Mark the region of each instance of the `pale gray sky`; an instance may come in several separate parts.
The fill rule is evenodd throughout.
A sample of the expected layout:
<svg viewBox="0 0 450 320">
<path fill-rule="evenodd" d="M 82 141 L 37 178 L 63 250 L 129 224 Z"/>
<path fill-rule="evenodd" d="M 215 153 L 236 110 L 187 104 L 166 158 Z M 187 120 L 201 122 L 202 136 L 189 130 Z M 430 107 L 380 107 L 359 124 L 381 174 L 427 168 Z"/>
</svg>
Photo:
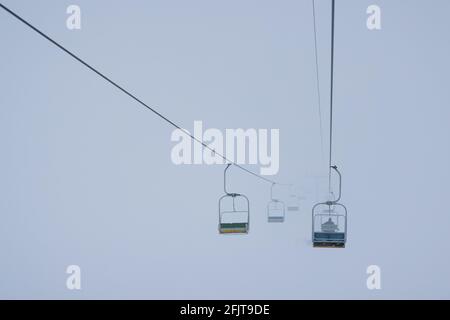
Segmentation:
<svg viewBox="0 0 450 320">
<path fill-rule="evenodd" d="M 288 213 L 284 224 L 270 225 L 265 220 L 270 185 L 236 169 L 230 172 L 230 187 L 249 196 L 251 209 L 251 233 L 244 237 L 224 237 L 217 234 L 217 200 L 222 194 L 222 166 L 174 166 L 170 160 L 172 129 L 0 9 L 0 88 L 0 298 L 9 298 L 292 299 L 315 298 L 450 298 L 450 259 L 448 254 L 450 213 L 443 201 L 449 198 L 450 154 L 449 98 L 450 44 L 448 15 L 450 4 L 447 0 L 337 0 L 336 12 L 335 163 L 343 170 L 343 201 L 349 208 L 348 246 L 343 250 L 316 250 L 310 246 L 310 209 L 316 198 L 314 176 L 322 176 L 328 171 L 321 153 L 315 75 L 311 1 L 209 1 L 205 0 L 137 1 L 49 1 L 3 0 L 5 4 L 184 127 L 192 131 L 194 120 L 201 120 L 208 128 L 280 128 L 280 173 L 273 179 L 300 185 L 305 195 L 300 213 Z M 317 0 L 317 13 L 324 120 L 327 124 L 330 1 Z M 82 9 L 82 30 L 72 32 L 66 28 L 66 7 L 77 3 Z M 382 8 L 382 31 L 366 30 L 366 7 L 375 3 Z M 373 264 L 382 267 L 382 291 L 369 291 L 366 287 L 366 267 Z M 66 290 L 66 266 L 75 264 L 82 268 L 82 291 Z"/>
</svg>

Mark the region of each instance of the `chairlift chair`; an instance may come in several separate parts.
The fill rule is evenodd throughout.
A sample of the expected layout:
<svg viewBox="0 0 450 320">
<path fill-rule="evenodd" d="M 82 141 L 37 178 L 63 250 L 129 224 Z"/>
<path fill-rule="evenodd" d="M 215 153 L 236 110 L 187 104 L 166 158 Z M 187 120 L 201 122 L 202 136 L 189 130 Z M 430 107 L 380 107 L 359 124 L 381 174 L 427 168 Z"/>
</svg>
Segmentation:
<svg viewBox="0 0 450 320">
<path fill-rule="evenodd" d="M 332 167 L 339 175 L 339 194 L 337 199 L 326 201 L 315 205 L 312 210 L 312 241 L 314 247 L 331 248 L 345 248 L 347 237 L 347 208 L 339 202 L 341 198 L 341 175 L 336 166 Z"/>
<path fill-rule="evenodd" d="M 287 210 L 291 212 L 294 212 L 299 211 L 300 204 L 299 203 L 299 196 L 296 192 L 293 185 L 291 185 L 290 188 L 290 192 L 289 197 L 287 201 Z"/>
<path fill-rule="evenodd" d="M 273 197 L 273 189 L 275 185 L 275 183 L 273 183 L 271 187 L 271 200 L 268 204 L 267 208 L 268 216 L 268 222 L 272 223 L 277 222 L 281 223 L 284 222 L 285 218 L 285 204 L 281 201 Z"/>
<path fill-rule="evenodd" d="M 249 231 L 250 214 L 249 207 L 249 200 L 245 195 L 237 193 L 229 193 L 226 188 L 226 173 L 231 164 L 228 164 L 224 171 L 224 190 L 225 194 L 219 200 L 219 234 L 247 234 Z"/>
</svg>

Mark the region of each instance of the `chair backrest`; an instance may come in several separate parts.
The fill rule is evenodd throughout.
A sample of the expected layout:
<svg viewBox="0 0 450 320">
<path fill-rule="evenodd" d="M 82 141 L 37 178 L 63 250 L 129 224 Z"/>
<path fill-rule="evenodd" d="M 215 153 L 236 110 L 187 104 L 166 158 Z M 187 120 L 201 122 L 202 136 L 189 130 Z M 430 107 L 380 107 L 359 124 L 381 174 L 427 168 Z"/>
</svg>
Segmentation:
<svg viewBox="0 0 450 320">
<path fill-rule="evenodd" d="M 268 203 L 267 207 L 267 211 L 268 217 L 269 222 L 278 221 L 284 221 L 285 213 L 285 204 L 281 201 L 277 200 L 273 200 Z"/>
<path fill-rule="evenodd" d="M 219 199 L 219 224 L 226 222 L 230 222 L 249 223 L 250 219 L 250 213 L 249 202 L 248 198 L 244 195 L 240 194 L 226 194 Z"/>
<path fill-rule="evenodd" d="M 329 202 L 324 203 L 319 203 L 314 206 L 312 210 L 312 235 L 314 238 L 314 233 L 318 231 L 321 232 L 339 232 L 344 234 L 345 240 L 347 236 L 347 208 L 342 204 L 334 202 L 331 206 Z M 326 226 L 323 230 L 322 226 L 330 219 L 339 228 L 332 231 L 330 226 L 329 230 Z M 330 210 L 332 206 L 334 210 Z M 323 219 L 325 221 L 320 221 Z"/>
</svg>

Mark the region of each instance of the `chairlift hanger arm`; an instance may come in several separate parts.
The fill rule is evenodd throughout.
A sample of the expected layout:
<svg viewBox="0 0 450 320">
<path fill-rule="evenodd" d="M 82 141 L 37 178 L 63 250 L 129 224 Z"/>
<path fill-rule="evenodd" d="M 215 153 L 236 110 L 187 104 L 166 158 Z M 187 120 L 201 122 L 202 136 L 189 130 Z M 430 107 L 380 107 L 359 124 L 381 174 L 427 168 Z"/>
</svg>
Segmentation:
<svg viewBox="0 0 450 320">
<path fill-rule="evenodd" d="M 270 191 L 270 196 L 272 202 L 274 200 L 273 195 L 273 189 L 276 184 L 274 182 L 271 186 Z"/>
<path fill-rule="evenodd" d="M 230 195 L 230 193 L 228 193 L 226 186 L 226 177 L 227 171 L 231 165 L 230 163 L 228 164 L 227 165 L 224 171 L 224 190 L 225 194 Z"/>
<path fill-rule="evenodd" d="M 329 200 L 330 204 L 334 204 L 339 202 L 341 198 L 342 179 L 342 176 L 339 170 L 338 170 L 337 166 L 332 166 L 331 165 L 330 170 L 332 169 L 338 174 L 339 180 L 339 186 L 338 190 L 339 190 L 338 194 L 338 198 L 334 200 L 330 201 Z"/>
<path fill-rule="evenodd" d="M 234 165 L 232 163 L 228 163 L 224 171 L 224 191 L 226 195 L 234 197 L 239 196 L 241 195 L 237 193 L 231 193 L 227 191 L 227 187 L 226 180 L 227 172 L 230 167 L 230 166 Z"/>
</svg>

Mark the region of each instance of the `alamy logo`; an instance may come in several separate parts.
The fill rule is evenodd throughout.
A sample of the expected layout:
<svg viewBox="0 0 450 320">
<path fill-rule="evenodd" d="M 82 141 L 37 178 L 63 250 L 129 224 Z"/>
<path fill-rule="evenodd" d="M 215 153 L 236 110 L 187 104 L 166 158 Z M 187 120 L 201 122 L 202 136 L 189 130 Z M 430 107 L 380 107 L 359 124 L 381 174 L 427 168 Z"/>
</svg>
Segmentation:
<svg viewBox="0 0 450 320">
<path fill-rule="evenodd" d="M 367 13 L 369 16 L 367 20 L 367 28 L 370 30 L 381 30 L 381 8 L 376 5 L 372 5 L 367 8 Z"/>
<path fill-rule="evenodd" d="M 371 290 L 380 290 L 381 288 L 381 270 L 379 266 L 375 265 L 371 265 L 367 267 L 367 273 L 369 276 L 367 279 L 366 284 L 368 289 Z"/>
<path fill-rule="evenodd" d="M 66 12 L 69 16 L 66 21 L 66 25 L 69 30 L 77 30 L 81 29 L 81 10 L 79 6 L 75 5 L 70 5 L 69 7 L 68 5 Z"/>
<path fill-rule="evenodd" d="M 81 290 L 81 268 L 77 265 L 71 265 L 67 267 L 66 272 L 69 276 L 66 281 L 66 285 L 67 289 L 72 290 Z"/>
<path fill-rule="evenodd" d="M 278 173 L 279 169 L 279 129 L 226 129 L 224 134 L 220 129 L 209 128 L 203 131 L 203 121 L 194 121 L 194 131 L 192 135 L 197 139 L 202 142 L 214 151 L 209 150 L 199 143 L 191 139 L 186 133 L 191 134 L 190 131 L 177 129 L 172 132 L 171 141 L 178 143 L 172 148 L 171 155 L 171 159 L 174 164 L 179 165 L 204 164 L 208 165 L 219 164 L 225 164 L 225 160 L 221 155 L 225 156 L 229 161 L 233 161 L 237 164 L 260 164 L 260 175 L 274 175 Z"/>
</svg>

